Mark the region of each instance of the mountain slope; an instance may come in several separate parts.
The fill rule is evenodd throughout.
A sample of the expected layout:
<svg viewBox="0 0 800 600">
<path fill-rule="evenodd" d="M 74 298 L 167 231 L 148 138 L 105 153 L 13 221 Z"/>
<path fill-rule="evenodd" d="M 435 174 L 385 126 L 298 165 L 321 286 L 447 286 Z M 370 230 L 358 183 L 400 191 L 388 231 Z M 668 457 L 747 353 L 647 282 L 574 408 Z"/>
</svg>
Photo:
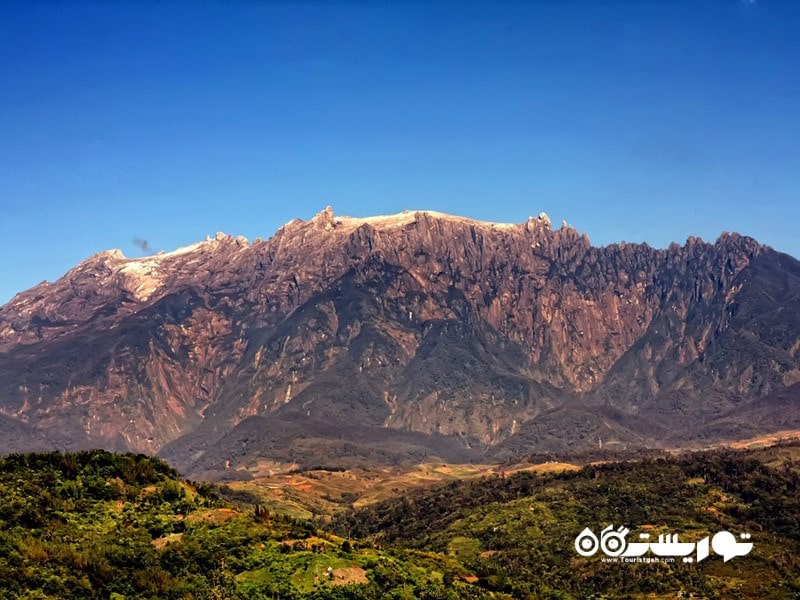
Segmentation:
<svg viewBox="0 0 800 600">
<path fill-rule="evenodd" d="M 54 283 L 42 283 L 0 308 L 0 413 L 47 437 L 59 433 L 68 448 L 92 446 L 161 453 L 183 468 L 265 456 L 321 464 L 342 432 L 379 446 L 383 429 L 419 432 L 389 446 L 396 461 L 443 455 L 465 458 L 600 444 L 635 446 L 713 437 L 715 419 L 737 420 L 736 409 L 800 381 L 800 263 L 739 234 L 724 234 L 713 245 L 694 238 L 663 250 L 623 243 L 597 249 L 567 224 L 554 230 L 545 214 L 520 224 L 485 223 L 429 211 L 360 219 L 337 217 L 329 207 L 308 221 L 292 220 L 269 239 L 252 242 L 222 235 L 168 254 L 128 260 L 118 250 L 96 254 Z M 252 454 L 231 450 L 236 428 L 249 418 L 246 438 L 261 440 Z M 280 423 L 308 442 L 290 451 L 275 449 Z M 375 452 L 336 445 L 334 454 L 371 460 Z M 749 427 L 767 432 L 775 427 L 767 420 Z M 215 444 L 227 438 L 228 456 L 217 451 Z"/>
</svg>

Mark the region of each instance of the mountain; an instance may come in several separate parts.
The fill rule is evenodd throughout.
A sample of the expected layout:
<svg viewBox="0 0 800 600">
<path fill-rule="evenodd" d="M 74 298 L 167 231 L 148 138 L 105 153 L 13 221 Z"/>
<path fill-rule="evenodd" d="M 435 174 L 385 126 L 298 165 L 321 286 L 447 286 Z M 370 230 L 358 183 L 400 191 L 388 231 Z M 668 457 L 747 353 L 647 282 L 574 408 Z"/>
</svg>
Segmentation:
<svg viewBox="0 0 800 600">
<path fill-rule="evenodd" d="M 800 262 L 746 237 L 726 232 L 713 245 L 696 238 L 663 250 L 626 242 L 598 248 L 566 223 L 554 230 L 545 214 L 518 224 L 487 223 L 425 210 L 361 219 L 336 216 L 329 207 L 308 221 L 292 220 L 265 241 L 220 235 L 172 252 L 130 260 L 117 249 L 91 256 L 54 283 L 45 282 L 18 295 L 0 309 L 0 428 L 16 431 L 21 449 L 94 447 L 160 454 L 186 473 L 217 473 L 259 460 L 309 464 L 499 459 L 528 452 L 680 445 L 776 431 L 800 423 Z"/>
</svg>

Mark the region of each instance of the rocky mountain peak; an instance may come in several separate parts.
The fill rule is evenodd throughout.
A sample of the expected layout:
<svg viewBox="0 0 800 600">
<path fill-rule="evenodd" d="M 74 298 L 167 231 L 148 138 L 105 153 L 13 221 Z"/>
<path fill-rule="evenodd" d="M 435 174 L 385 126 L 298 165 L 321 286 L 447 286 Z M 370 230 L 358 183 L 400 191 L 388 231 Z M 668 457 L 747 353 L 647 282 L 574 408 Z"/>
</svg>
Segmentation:
<svg viewBox="0 0 800 600">
<path fill-rule="evenodd" d="M 329 231 L 337 225 L 333 209 L 330 205 L 318 213 L 309 221 L 315 226 Z"/>
</svg>

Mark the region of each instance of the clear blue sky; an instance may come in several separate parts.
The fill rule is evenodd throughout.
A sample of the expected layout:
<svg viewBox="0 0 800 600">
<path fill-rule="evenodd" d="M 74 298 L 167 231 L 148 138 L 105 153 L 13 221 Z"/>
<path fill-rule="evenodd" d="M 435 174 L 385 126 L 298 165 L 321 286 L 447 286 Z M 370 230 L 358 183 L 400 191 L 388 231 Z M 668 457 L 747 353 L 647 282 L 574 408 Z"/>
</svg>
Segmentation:
<svg viewBox="0 0 800 600">
<path fill-rule="evenodd" d="M 307 218 L 331 203 L 337 213 L 361 216 L 424 208 L 498 221 L 519 221 L 543 211 L 588 233 L 594 244 L 642 240 L 661 247 L 694 234 L 713 241 L 722 230 L 737 230 L 800 257 L 800 2 L 763 0 L 622 1 L 449 3 L 241 3 L 139 2 L 133 3 L 5 2 L 0 10 L 0 302 L 44 279 L 53 280 L 91 253 L 118 246 L 129 256 L 141 255 L 133 238 L 147 239 L 154 250 L 170 250 L 219 231 L 263 239 L 292 217 Z"/>
</svg>

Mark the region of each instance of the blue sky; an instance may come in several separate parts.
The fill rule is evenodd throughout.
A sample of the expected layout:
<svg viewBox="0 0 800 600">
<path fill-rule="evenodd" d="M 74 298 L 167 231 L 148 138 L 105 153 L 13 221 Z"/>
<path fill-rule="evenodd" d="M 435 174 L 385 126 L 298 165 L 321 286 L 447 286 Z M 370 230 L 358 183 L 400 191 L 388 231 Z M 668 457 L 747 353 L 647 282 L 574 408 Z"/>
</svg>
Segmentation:
<svg viewBox="0 0 800 600">
<path fill-rule="evenodd" d="M 145 239 L 154 250 L 170 250 L 218 231 L 264 239 L 292 217 L 308 218 L 330 203 L 338 213 L 359 216 L 428 208 L 486 220 L 519 221 L 543 211 L 588 233 L 594 244 L 643 240 L 660 247 L 695 234 L 713 241 L 722 230 L 736 230 L 800 257 L 800 3 L 762 0 L 702 2 L 595 1 L 553 2 L 436 3 L 232 3 L 142 2 L 132 3 L 2 2 L 0 15 L 0 302 L 46 278 L 52 280 L 92 253 L 117 246 L 129 256 L 142 255 L 133 239 Z"/>
</svg>

